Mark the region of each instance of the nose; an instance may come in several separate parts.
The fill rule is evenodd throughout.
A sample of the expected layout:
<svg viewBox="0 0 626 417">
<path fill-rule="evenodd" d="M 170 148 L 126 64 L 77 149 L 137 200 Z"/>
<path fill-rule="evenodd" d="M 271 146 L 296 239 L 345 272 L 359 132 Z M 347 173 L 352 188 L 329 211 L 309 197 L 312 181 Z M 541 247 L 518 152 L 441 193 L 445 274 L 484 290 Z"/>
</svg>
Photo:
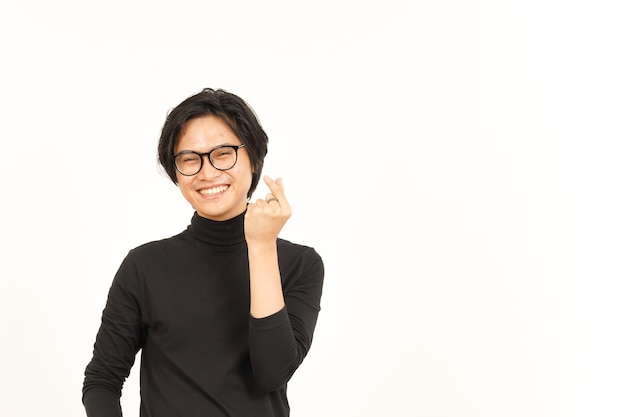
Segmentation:
<svg viewBox="0 0 626 417">
<path fill-rule="evenodd" d="M 212 164 L 209 158 L 209 155 L 203 155 L 202 158 L 203 158 L 203 162 L 200 170 L 197 175 L 203 177 L 214 177 L 218 175 L 221 171 L 216 169 Z"/>
</svg>

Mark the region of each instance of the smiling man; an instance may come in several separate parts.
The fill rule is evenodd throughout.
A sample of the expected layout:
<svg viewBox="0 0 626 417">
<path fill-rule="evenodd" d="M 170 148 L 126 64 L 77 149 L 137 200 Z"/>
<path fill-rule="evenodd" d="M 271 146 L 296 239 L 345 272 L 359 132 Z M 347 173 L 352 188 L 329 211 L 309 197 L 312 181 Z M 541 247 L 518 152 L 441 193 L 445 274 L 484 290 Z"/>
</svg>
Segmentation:
<svg viewBox="0 0 626 417">
<path fill-rule="evenodd" d="M 222 90 L 206 89 L 180 103 L 167 117 L 158 146 L 159 162 L 195 211 L 187 229 L 174 237 L 148 243 L 130 251 L 113 280 L 94 347 L 93 356 L 85 371 L 83 401 L 88 417 L 121 417 L 120 398 L 124 381 L 129 374 L 137 352 L 141 351 L 141 417 L 253 416 L 258 417 L 289 416 L 290 410 L 286 393 L 287 383 L 310 349 L 319 311 L 324 273 L 323 262 L 314 249 L 278 238 L 279 232 L 292 214 L 282 179 L 263 178 L 270 190 L 265 199 L 248 202 L 260 179 L 268 140 L 251 108 L 238 96 Z"/>
</svg>

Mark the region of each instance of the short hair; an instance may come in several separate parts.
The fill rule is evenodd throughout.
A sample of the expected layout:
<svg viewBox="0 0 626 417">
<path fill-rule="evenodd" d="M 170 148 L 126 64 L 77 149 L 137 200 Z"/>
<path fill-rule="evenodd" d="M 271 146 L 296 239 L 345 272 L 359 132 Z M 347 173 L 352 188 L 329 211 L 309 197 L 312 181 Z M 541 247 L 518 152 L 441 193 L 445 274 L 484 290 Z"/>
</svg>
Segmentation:
<svg viewBox="0 0 626 417">
<path fill-rule="evenodd" d="M 179 139 L 180 133 L 186 122 L 192 119 L 210 115 L 216 116 L 223 120 L 245 146 L 249 155 L 252 167 L 252 183 L 247 195 L 249 199 L 258 185 L 267 149 L 268 138 L 252 108 L 242 99 L 238 96 L 222 89 L 205 88 L 200 92 L 187 98 L 169 112 L 163 126 L 158 146 L 158 161 L 173 182 L 177 184 L 176 170 L 173 157 L 175 147 Z"/>
</svg>

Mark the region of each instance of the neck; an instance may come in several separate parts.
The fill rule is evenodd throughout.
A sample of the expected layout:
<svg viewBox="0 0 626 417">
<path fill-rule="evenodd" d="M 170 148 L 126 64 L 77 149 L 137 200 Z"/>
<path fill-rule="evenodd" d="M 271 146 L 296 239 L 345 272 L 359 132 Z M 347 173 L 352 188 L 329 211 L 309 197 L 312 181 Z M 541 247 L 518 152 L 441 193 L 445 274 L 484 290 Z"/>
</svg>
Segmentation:
<svg viewBox="0 0 626 417">
<path fill-rule="evenodd" d="M 187 229 L 188 233 L 193 237 L 205 243 L 220 246 L 227 246 L 236 245 L 245 242 L 244 229 L 244 222 L 245 210 L 244 212 L 230 219 L 222 221 L 212 220 L 201 216 L 196 212 L 193 216 L 190 224 Z"/>
</svg>

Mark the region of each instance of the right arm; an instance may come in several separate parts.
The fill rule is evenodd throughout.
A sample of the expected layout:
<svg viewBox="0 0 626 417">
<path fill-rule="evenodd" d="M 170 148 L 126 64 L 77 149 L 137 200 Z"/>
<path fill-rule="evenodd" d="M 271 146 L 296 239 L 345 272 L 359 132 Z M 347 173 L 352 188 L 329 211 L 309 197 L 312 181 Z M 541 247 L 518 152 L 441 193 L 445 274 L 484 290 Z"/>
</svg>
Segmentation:
<svg viewBox="0 0 626 417">
<path fill-rule="evenodd" d="M 120 400 L 123 383 L 128 376 L 134 363 L 136 354 L 142 346 L 144 337 L 144 328 L 141 323 L 141 312 L 139 304 L 139 292 L 136 267 L 128 255 L 117 272 L 110 290 L 106 306 L 103 312 L 101 325 L 97 335 L 92 358 L 85 371 L 85 377 L 83 387 L 83 401 L 88 417 L 122 417 Z"/>
</svg>

